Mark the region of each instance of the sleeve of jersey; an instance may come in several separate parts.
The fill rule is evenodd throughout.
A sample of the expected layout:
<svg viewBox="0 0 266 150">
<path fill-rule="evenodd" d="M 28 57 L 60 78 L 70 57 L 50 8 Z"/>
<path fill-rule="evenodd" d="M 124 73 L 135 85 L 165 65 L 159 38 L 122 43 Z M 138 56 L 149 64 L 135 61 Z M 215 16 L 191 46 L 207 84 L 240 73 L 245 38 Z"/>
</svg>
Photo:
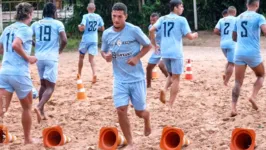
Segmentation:
<svg viewBox="0 0 266 150">
<path fill-rule="evenodd" d="M 99 27 L 105 26 L 104 25 L 104 23 L 102 18 L 100 17 L 99 23 Z"/>
<path fill-rule="evenodd" d="M 3 31 L 0 37 L 0 42 L 2 45 L 3 41 L 3 37 L 4 33 Z"/>
<path fill-rule="evenodd" d="M 63 23 L 60 22 L 59 25 L 58 30 L 59 34 L 61 32 L 65 32 L 65 28 L 63 24 Z"/>
<path fill-rule="evenodd" d="M 160 17 L 153 26 L 157 29 L 159 29 L 161 26 L 161 19 L 162 21 L 161 17 Z M 151 25 L 150 29 L 152 27 Z"/>
<path fill-rule="evenodd" d="M 187 19 L 184 18 L 183 24 L 184 23 L 182 27 L 181 28 L 183 36 L 184 35 L 188 35 L 186 34 L 191 33 L 191 30 L 188 23 Z"/>
<path fill-rule="evenodd" d="M 20 38 L 22 41 L 24 43 L 28 41 L 32 41 L 32 37 L 33 33 L 32 34 L 32 29 L 30 28 L 24 29 L 26 28 L 21 28 L 21 30 L 20 28 L 16 34 L 16 37 Z"/>
<path fill-rule="evenodd" d="M 107 40 L 107 31 L 104 31 L 102 37 L 102 41 L 101 50 L 104 52 L 108 52 L 108 44 L 106 38 Z"/>
<path fill-rule="evenodd" d="M 215 27 L 216 28 L 220 30 L 221 29 L 220 24 L 220 20 L 219 20 Z"/>
<path fill-rule="evenodd" d="M 86 17 L 87 16 L 83 15 L 82 22 L 79 24 L 86 25 Z"/>
<path fill-rule="evenodd" d="M 259 27 L 260 27 L 265 24 L 266 24 L 266 21 L 264 16 L 262 15 L 260 15 L 259 22 Z"/>
<path fill-rule="evenodd" d="M 145 46 L 149 45 L 151 43 L 149 39 L 143 32 L 139 27 L 136 27 L 136 30 L 133 31 L 135 35 L 136 40 L 142 45 Z"/>
</svg>

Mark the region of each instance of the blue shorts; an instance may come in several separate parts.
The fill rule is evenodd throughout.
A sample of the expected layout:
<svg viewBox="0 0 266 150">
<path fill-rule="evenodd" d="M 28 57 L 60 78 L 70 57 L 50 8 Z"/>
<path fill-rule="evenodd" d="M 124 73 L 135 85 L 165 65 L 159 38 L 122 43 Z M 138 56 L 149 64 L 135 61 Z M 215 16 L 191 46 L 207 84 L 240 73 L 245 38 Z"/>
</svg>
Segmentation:
<svg viewBox="0 0 266 150">
<path fill-rule="evenodd" d="M 234 51 L 235 53 L 234 49 L 222 49 L 223 53 L 227 59 L 228 62 L 233 63 L 234 63 Z"/>
<path fill-rule="evenodd" d="M 153 53 L 150 58 L 148 62 L 150 64 L 158 64 L 161 58 L 160 55 L 156 55 L 158 54 Z"/>
<path fill-rule="evenodd" d="M 183 73 L 184 71 L 184 64 L 183 59 L 172 59 L 164 58 L 163 60 L 168 72 L 173 74 L 177 74 L 179 75 Z"/>
<path fill-rule="evenodd" d="M 236 65 L 247 65 L 252 68 L 257 67 L 261 62 L 262 64 L 263 60 L 261 56 L 254 57 L 250 56 L 241 56 L 237 55 L 239 56 L 235 56 L 235 60 L 234 60 Z"/>
<path fill-rule="evenodd" d="M 40 79 L 44 79 L 50 81 L 48 82 L 56 83 L 58 72 L 58 62 L 49 60 L 40 60 L 38 61 L 37 62 L 37 66 Z"/>
<path fill-rule="evenodd" d="M 97 42 L 92 42 L 84 43 L 86 42 L 81 42 L 79 46 L 79 50 L 80 54 L 81 54 L 85 55 L 87 52 L 92 55 L 94 55 L 94 56 L 98 54 L 98 47 Z"/>
<path fill-rule="evenodd" d="M 127 106 L 129 104 L 129 100 L 131 100 L 131 102 L 136 110 L 141 111 L 146 109 L 146 84 L 145 80 L 140 81 L 131 83 L 123 83 L 115 82 L 114 85 L 113 92 L 113 96 L 114 104 L 116 108 L 123 106 Z"/>
<path fill-rule="evenodd" d="M 31 92 L 33 87 L 31 79 L 29 77 L 25 76 L 8 75 L 0 74 L 0 88 L 3 89 L 4 89 L 9 92 L 12 93 L 15 91 L 17 95 L 20 100 L 25 98 L 29 93 L 30 92 Z"/>
</svg>

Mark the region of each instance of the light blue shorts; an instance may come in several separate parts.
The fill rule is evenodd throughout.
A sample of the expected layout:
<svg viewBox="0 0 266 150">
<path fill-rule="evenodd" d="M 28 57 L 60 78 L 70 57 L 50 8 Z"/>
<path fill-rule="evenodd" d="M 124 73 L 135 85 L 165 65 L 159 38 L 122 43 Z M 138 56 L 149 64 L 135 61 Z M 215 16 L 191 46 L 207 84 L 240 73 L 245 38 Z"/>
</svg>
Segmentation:
<svg viewBox="0 0 266 150">
<path fill-rule="evenodd" d="M 151 64 L 158 64 L 161 58 L 160 55 L 156 55 L 154 52 L 149 59 L 148 63 Z"/>
<path fill-rule="evenodd" d="M 233 63 L 234 63 L 234 49 L 222 49 L 223 54 L 224 54 L 227 59 L 228 62 Z"/>
<path fill-rule="evenodd" d="M 257 67 L 261 62 L 262 64 L 263 60 L 261 56 L 254 57 L 250 56 L 240 56 L 238 55 L 237 57 L 236 55 L 234 60 L 236 65 L 247 65 L 252 68 Z"/>
<path fill-rule="evenodd" d="M 80 54 L 81 54 L 85 55 L 87 52 L 92 55 L 94 55 L 94 56 L 98 54 L 98 47 L 97 42 L 92 42 L 84 43 L 86 42 L 81 42 L 79 46 L 79 50 Z"/>
<path fill-rule="evenodd" d="M 131 100 L 131 102 L 136 110 L 141 111 L 146 109 L 146 84 L 145 80 L 141 80 L 143 81 L 140 81 L 132 83 L 117 83 L 119 82 L 114 83 L 113 92 L 113 96 L 114 104 L 116 108 L 123 106 L 127 106 L 129 104 L 129 100 Z"/>
<path fill-rule="evenodd" d="M 183 73 L 184 71 L 184 64 L 183 59 L 170 59 L 164 58 L 163 60 L 166 66 L 168 72 L 173 74 L 177 74 L 179 75 Z"/>
<path fill-rule="evenodd" d="M 26 76 L 25 76 L 7 75 L 0 74 L 0 88 L 4 89 L 9 92 L 12 93 L 15 91 L 17 95 L 20 100 L 25 98 L 29 93 L 30 92 L 31 92 L 33 87 L 32 82 L 30 78 Z"/>
<path fill-rule="evenodd" d="M 58 71 L 58 62 L 49 60 L 41 60 L 37 61 L 37 63 L 38 71 L 40 79 L 44 79 L 50 81 L 48 82 L 56 83 L 57 79 Z"/>
</svg>

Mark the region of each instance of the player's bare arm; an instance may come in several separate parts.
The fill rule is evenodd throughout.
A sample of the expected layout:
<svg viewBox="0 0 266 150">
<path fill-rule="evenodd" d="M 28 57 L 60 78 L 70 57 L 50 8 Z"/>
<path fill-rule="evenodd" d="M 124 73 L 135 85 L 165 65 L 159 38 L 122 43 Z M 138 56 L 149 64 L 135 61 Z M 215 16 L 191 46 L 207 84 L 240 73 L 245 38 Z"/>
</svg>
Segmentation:
<svg viewBox="0 0 266 150">
<path fill-rule="evenodd" d="M 143 46 L 139 54 L 134 57 L 130 58 L 127 63 L 132 66 L 135 66 L 138 62 L 140 59 L 141 58 L 148 53 L 148 52 L 152 47 L 152 45 L 150 44 L 146 46 Z"/>
<path fill-rule="evenodd" d="M 0 43 L 0 54 L 3 55 L 3 44 Z"/>
<path fill-rule="evenodd" d="M 12 44 L 12 49 L 13 49 L 22 57 L 27 61 L 32 64 L 34 64 L 37 60 L 35 56 L 29 56 L 25 53 L 23 49 L 22 40 L 19 38 L 15 38 L 13 43 Z"/>
<path fill-rule="evenodd" d="M 198 38 L 198 33 L 196 32 L 194 33 L 188 33 L 186 36 L 186 38 L 190 39 L 188 40 L 193 40 L 197 38 Z"/>
<path fill-rule="evenodd" d="M 233 40 L 233 41 L 237 42 L 237 32 L 233 32 L 232 36 Z"/>
<path fill-rule="evenodd" d="M 61 54 L 63 50 L 67 44 L 67 37 L 65 32 L 63 31 L 64 32 L 60 32 L 60 40 L 61 40 L 60 44 L 59 53 Z"/>
<path fill-rule="evenodd" d="M 264 25 L 261 25 L 261 29 L 265 37 L 266 35 L 266 24 L 262 24 Z"/>
<path fill-rule="evenodd" d="M 215 32 L 213 33 L 219 36 L 221 35 L 220 32 L 220 30 L 216 28 L 215 28 L 213 32 Z"/>
</svg>

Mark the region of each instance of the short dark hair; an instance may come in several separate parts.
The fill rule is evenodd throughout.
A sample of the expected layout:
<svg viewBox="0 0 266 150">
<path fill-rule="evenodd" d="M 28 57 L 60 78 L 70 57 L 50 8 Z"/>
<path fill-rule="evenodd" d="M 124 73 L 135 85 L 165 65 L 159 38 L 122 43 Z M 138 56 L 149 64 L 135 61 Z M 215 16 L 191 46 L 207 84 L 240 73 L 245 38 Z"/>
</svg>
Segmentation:
<svg viewBox="0 0 266 150">
<path fill-rule="evenodd" d="M 115 3 L 112 8 L 112 10 L 120 11 L 124 11 L 124 14 L 127 14 L 127 7 L 124 3 L 118 2 L 119 3 Z"/>
<path fill-rule="evenodd" d="M 55 16 L 56 8 L 56 7 L 53 3 L 49 2 L 47 3 L 46 3 L 43 9 L 43 17 L 54 17 Z"/>
<path fill-rule="evenodd" d="M 22 2 L 24 3 L 19 3 L 16 7 L 15 6 L 16 10 L 15 20 L 20 21 L 22 21 L 28 18 L 30 16 L 28 16 L 31 12 L 32 14 L 33 8 L 34 7 L 30 4 L 26 2 Z"/>
<path fill-rule="evenodd" d="M 226 9 L 222 11 L 222 14 L 223 16 L 228 14 L 228 10 Z"/>
<path fill-rule="evenodd" d="M 183 4 L 182 0 L 171 0 L 169 4 L 170 6 L 170 11 L 173 11 L 175 7 L 177 7 L 182 4 Z"/>
<path fill-rule="evenodd" d="M 158 17 L 159 19 L 160 15 L 157 13 L 153 13 L 149 16 L 152 17 Z"/>
<path fill-rule="evenodd" d="M 230 6 L 229 8 L 228 6 L 228 12 L 229 14 L 234 13 L 236 12 L 236 8 L 234 6 Z"/>
<path fill-rule="evenodd" d="M 247 0 L 247 4 L 250 5 L 252 5 L 256 2 L 260 2 L 260 0 Z"/>
</svg>

